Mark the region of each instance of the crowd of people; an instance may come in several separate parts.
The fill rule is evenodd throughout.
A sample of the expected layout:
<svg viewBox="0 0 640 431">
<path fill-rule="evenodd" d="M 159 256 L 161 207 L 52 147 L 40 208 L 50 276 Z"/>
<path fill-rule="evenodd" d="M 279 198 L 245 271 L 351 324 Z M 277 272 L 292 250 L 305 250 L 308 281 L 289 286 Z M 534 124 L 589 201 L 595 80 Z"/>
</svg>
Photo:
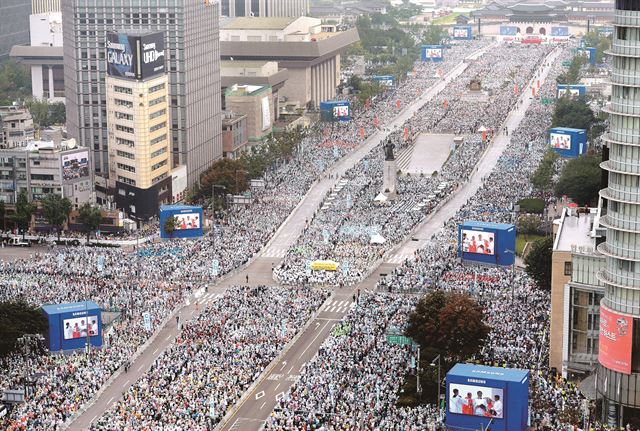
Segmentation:
<svg viewBox="0 0 640 431">
<path fill-rule="evenodd" d="M 91 429 L 121 431 L 147 429 L 207 431 L 214 428 L 230 407 L 234 405 L 242 395 L 328 296 L 327 292 L 305 288 L 290 289 L 262 286 L 236 286 L 227 291 L 224 296 L 209 306 L 194 320 L 185 324 L 174 344 L 156 360 L 150 370 L 125 393 L 123 399 L 97 421 Z"/>
<path fill-rule="evenodd" d="M 64 427 L 87 403 L 112 375 L 128 361 L 153 333 L 154 329 L 169 317 L 195 289 L 213 280 L 212 261 L 218 261 L 217 274 L 222 275 L 240 267 L 261 249 L 315 181 L 325 175 L 326 170 L 339 159 L 362 144 L 361 128 L 365 130 L 364 138 L 385 127 L 401 110 L 389 110 L 391 95 L 384 95 L 364 109 L 358 110 L 349 124 L 328 128 L 317 126 L 310 129 L 299 146 L 296 156 L 266 173 L 264 189 L 254 191 L 254 200 L 250 205 L 231 207 L 214 230 L 195 240 L 175 240 L 168 243 L 142 244 L 133 252 L 112 248 L 75 247 L 0 264 L 0 300 L 24 300 L 31 304 L 60 303 L 89 299 L 94 301 L 104 310 L 120 313 L 120 318 L 105 327 L 104 348 L 87 354 L 25 354 L 19 351 L 0 362 L 0 386 L 8 388 L 21 387 L 24 369 L 35 379 L 35 392 L 29 399 L 0 420 L 0 428 L 11 430 L 55 430 Z M 438 81 L 436 71 L 442 76 L 459 64 L 466 55 L 487 45 L 485 41 L 472 41 L 450 49 L 444 63 L 418 63 L 416 77 L 406 79 L 393 97 L 406 107 L 416 96 Z M 144 328 L 142 314 L 147 312 L 151 315 L 151 331 Z"/>
<path fill-rule="evenodd" d="M 266 425 L 267 430 L 313 429 L 322 430 L 362 429 L 375 430 L 435 430 L 440 419 L 435 408 L 397 409 L 396 404 L 399 386 L 409 370 L 411 353 L 407 348 L 386 343 L 385 335 L 391 327 L 401 328 L 418 297 L 431 289 L 467 292 L 482 305 L 490 332 L 481 351 L 469 360 L 482 364 L 529 369 L 531 373 L 530 393 L 532 412 L 532 426 L 536 429 L 573 429 L 574 423 L 565 423 L 562 412 L 569 407 L 580 410 L 585 398 L 576 387 L 548 369 L 549 342 L 546 336 L 549 324 L 550 297 L 548 293 L 540 290 L 526 273 L 508 268 L 464 266 L 457 257 L 458 223 L 468 219 L 497 222 L 515 222 L 512 204 L 532 193 L 529 179 L 541 159 L 546 147 L 545 132 L 550 124 L 552 109 L 534 100 L 489 177 L 484 179 L 482 187 L 432 239 L 429 244 L 378 284 L 376 295 L 363 294 L 363 299 L 345 318 L 352 329 L 350 333 L 327 338 L 316 358 L 305 367 L 299 379 L 277 405 Z M 556 77 L 561 71 L 560 63 L 570 57 L 566 48 L 553 64 L 538 97 L 554 97 Z M 604 430 L 606 425 L 594 424 L 594 429 Z"/>
<path fill-rule="evenodd" d="M 504 120 L 517 101 L 513 89 L 523 89 L 552 48 L 545 46 L 522 46 L 500 45 L 480 57 L 433 99 L 428 102 L 400 128 L 391 133 L 391 140 L 399 152 L 410 144 L 403 135 L 425 132 L 462 134 L 464 139 L 452 152 L 437 175 L 429 177 L 415 175 L 399 176 L 396 199 L 384 203 L 376 202 L 376 197 L 381 193 L 383 184 L 382 177 L 385 156 L 382 143 L 345 174 L 346 184 L 325 203 L 274 273 L 277 280 L 285 284 L 312 283 L 351 284 L 362 279 L 377 260 L 404 238 L 438 204 L 470 176 L 490 138 L 477 131 L 482 127 L 490 131 L 500 131 Z M 310 271 L 308 261 L 334 260 L 343 266 L 338 272 Z M 469 82 L 479 78 L 486 93 L 483 97 L 467 99 Z M 418 204 L 431 194 L 437 197 L 416 210 Z M 373 235 L 380 235 L 383 241 L 372 241 Z"/>
</svg>

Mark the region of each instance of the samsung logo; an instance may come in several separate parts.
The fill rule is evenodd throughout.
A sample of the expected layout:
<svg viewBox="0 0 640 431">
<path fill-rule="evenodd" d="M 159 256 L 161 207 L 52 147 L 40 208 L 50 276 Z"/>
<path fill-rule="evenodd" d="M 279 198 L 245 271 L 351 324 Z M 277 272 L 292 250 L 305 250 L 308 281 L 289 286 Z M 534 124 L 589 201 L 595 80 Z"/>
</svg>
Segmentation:
<svg viewBox="0 0 640 431">
<path fill-rule="evenodd" d="M 125 45 L 120 43 L 114 42 L 107 40 L 107 48 L 114 49 L 122 51 L 125 51 L 126 49 Z"/>
</svg>

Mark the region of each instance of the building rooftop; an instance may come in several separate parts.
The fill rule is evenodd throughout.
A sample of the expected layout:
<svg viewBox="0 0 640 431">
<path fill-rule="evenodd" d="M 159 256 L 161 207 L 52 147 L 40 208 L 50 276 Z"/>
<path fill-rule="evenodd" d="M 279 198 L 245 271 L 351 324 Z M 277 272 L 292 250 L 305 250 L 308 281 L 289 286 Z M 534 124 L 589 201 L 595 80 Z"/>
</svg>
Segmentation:
<svg viewBox="0 0 640 431">
<path fill-rule="evenodd" d="M 221 21 L 221 29 L 230 29 L 237 30 L 241 29 L 264 30 L 282 30 L 299 18 L 297 17 L 238 17 L 226 19 Z"/>
<path fill-rule="evenodd" d="M 573 247 L 594 247 L 594 240 L 591 236 L 591 232 L 595 215 L 596 208 L 591 208 L 589 214 L 583 214 L 572 216 L 568 212 L 566 207 L 560 220 L 553 251 L 571 251 Z"/>
</svg>

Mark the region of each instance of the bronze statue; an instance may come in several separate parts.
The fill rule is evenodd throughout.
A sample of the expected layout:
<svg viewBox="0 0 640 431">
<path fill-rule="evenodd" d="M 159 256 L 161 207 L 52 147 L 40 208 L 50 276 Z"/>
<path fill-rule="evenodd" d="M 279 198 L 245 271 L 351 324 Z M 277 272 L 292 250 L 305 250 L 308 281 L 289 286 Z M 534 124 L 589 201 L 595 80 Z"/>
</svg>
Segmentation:
<svg viewBox="0 0 640 431">
<path fill-rule="evenodd" d="M 389 138 L 385 144 L 383 145 L 383 149 L 385 153 L 385 160 L 387 161 L 391 161 L 395 160 L 393 149 L 395 148 L 395 144 L 393 144 L 390 138 Z"/>
</svg>

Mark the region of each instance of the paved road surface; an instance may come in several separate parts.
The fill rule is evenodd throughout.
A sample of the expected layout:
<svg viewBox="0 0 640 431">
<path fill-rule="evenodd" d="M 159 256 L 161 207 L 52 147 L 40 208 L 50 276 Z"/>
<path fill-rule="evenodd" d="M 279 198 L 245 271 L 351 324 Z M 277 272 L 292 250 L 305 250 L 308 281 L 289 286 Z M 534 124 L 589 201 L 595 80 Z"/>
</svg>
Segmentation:
<svg viewBox="0 0 640 431">
<path fill-rule="evenodd" d="M 293 384 L 301 367 L 313 357 L 326 337 L 329 335 L 332 324 L 339 320 L 348 312 L 350 308 L 345 308 L 330 314 L 324 310 L 312 321 L 305 334 L 296 341 L 290 349 L 263 381 L 254 388 L 232 417 L 225 423 L 221 423 L 217 429 L 221 431 L 258 431 L 267 419 L 277 402 Z M 480 187 L 482 178 L 490 173 L 509 142 L 509 137 L 500 133 L 488 149 L 479 166 L 466 185 L 458 190 L 453 198 L 436 213 L 427 219 L 417 232 L 418 242 L 408 238 L 400 248 L 400 252 L 413 251 L 427 243 L 432 235 L 442 227 L 444 221 L 449 219 Z M 398 263 L 384 262 L 356 287 L 361 291 L 373 289 L 382 274 L 388 274 Z M 531 102 L 526 95 L 521 106 L 512 111 L 506 121 L 510 131 L 518 126 Z M 353 291 L 345 288 L 344 290 L 335 290 L 336 301 L 348 301 Z M 541 83 L 546 77 L 549 69 L 544 69 L 540 75 Z M 554 61 L 558 54 L 554 52 L 547 58 Z"/>
<path fill-rule="evenodd" d="M 178 312 L 181 322 L 188 321 L 198 314 L 203 305 L 214 300 L 231 286 L 246 283 L 246 276 L 249 275 L 249 285 L 273 284 L 272 268 L 280 262 L 286 251 L 296 241 L 305 225 L 306 220 L 310 220 L 326 194 L 339 180 L 338 178 L 359 161 L 395 128 L 399 127 L 419 109 L 468 67 L 468 63 L 460 63 L 437 84 L 426 91 L 414 103 L 403 110 L 385 130 L 379 130 L 368 138 L 362 146 L 339 161 L 327 172 L 327 177 L 332 174 L 333 178 L 324 178 L 312 186 L 298 206 L 281 226 L 270 242 L 248 266 L 225 278 L 213 286 L 198 300 L 193 299 Z M 150 368 L 154 360 L 172 344 L 179 330 L 173 315 L 167 323 L 138 355 L 132 359 L 131 367 L 127 373 L 121 372 L 114 375 L 110 383 L 86 410 L 79 415 L 71 424 L 68 429 L 73 431 L 86 429 L 98 418 L 121 398 L 122 394 Z M 307 356 L 312 357 L 330 329 L 330 320 L 322 320 L 322 336 L 313 336 L 310 340 L 306 340 L 308 335 L 304 333 L 300 340 L 313 343 L 300 349 L 296 344 L 293 354 L 298 351 L 306 353 L 296 360 L 297 370 Z M 320 315 L 325 319 L 339 320 L 347 313 L 347 309 L 338 308 L 333 312 L 329 312 L 328 317 L 324 312 Z M 493 46 L 491 45 L 470 55 L 468 59 L 477 58 Z M 337 293 L 342 301 L 351 298 L 351 292 Z M 247 424 L 235 429 L 253 429 Z M 264 409 L 266 416 L 272 410 L 265 405 Z M 312 324 L 309 330 L 316 331 Z"/>
</svg>

